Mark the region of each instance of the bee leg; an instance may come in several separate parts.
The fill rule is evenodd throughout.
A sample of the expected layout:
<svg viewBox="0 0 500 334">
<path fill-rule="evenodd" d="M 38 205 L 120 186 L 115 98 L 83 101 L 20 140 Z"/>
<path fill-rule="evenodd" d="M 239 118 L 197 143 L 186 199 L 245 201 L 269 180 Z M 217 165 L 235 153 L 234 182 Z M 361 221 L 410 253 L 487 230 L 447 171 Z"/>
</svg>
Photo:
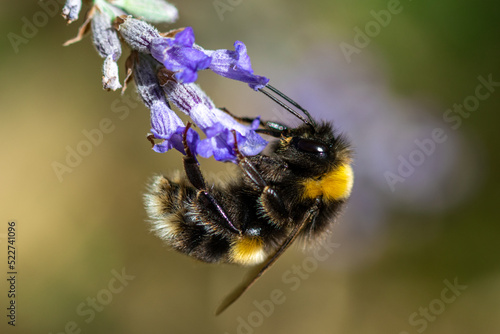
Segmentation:
<svg viewBox="0 0 500 334">
<path fill-rule="evenodd" d="M 266 121 L 265 124 L 264 129 L 258 129 L 254 130 L 258 133 L 261 133 L 269 135 L 274 137 L 277 138 L 281 137 L 281 135 L 286 133 L 289 129 L 284 125 L 280 123 L 270 121 Z"/>
<path fill-rule="evenodd" d="M 234 150 L 236 154 L 238 164 L 245 174 L 252 182 L 256 190 L 261 192 L 260 200 L 264 208 L 274 221 L 288 221 L 290 218 L 283 202 L 275 190 L 268 185 L 254 166 L 240 151 L 237 144 L 237 139 L 235 130 L 232 130 L 235 142 L 234 146 Z"/>
<path fill-rule="evenodd" d="M 256 129 L 256 132 L 265 134 L 270 135 L 276 138 L 280 137 L 283 132 L 288 130 L 287 126 L 283 124 L 271 121 L 265 121 L 259 120 L 259 124 L 264 128 L 262 129 Z M 240 117 L 233 114 L 225 107 L 218 108 L 223 111 L 240 122 L 250 124 L 255 120 L 255 118 L 247 117 Z"/>
<path fill-rule="evenodd" d="M 240 117 L 233 114 L 227 109 L 227 108 L 223 107 L 218 108 L 223 111 L 238 121 L 245 123 L 251 124 L 255 119 L 256 118 L 246 117 Z M 262 126 L 265 127 L 267 123 L 261 120 L 259 122 L 261 127 Z"/>
<path fill-rule="evenodd" d="M 186 136 L 188 130 L 191 125 L 189 122 L 183 134 L 183 143 L 186 155 L 183 159 L 185 172 L 188 179 L 193 186 L 198 190 L 197 197 L 203 204 L 208 209 L 218 217 L 217 221 L 222 223 L 224 227 L 234 233 L 241 234 L 241 230 L 235 227 L 222 207 L 218 203 L 216 199 L 209 193 L 203 176 L 199 167 L 199 164 L 196 158 L 192 153 L 187 144 Z"/>
</svg>

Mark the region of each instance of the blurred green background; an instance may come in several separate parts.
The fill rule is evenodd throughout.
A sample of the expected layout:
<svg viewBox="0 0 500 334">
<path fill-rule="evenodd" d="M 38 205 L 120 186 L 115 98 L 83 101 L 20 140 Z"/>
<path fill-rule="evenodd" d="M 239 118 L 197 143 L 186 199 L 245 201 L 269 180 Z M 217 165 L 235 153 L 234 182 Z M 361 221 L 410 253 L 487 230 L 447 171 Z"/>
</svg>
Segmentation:
<svg viewBox="0 0 500 334">
<path fill-rule="evenodd" d="M 101 87 L 101 63 L 88 38 L 74 45 L 62 48 L 62 43 L 75 35 L 82 18 L 68 27 L 57 13 L 15 49 L 8 37 L 10 32 L 22 37 L 23 17 L 30 21 L 42 10 L 38 2 L 1 1 L 0 80 L 1 113 L 0 230 L 3 270 L 6 274 L 6 245 L 7 222 L 14 219 L 18 225 L 18 308 L 16 328 L 6 326 L 7 288 L 5 277 L 0 280 L 1 332 L 42 333 L 78 332 L 85 333 L 445 333 L 500 333 L 500 251 L 498 215 L 499 187 L 498 129 L 500 100 L 500 87 L 496 87 L 455 130 L 442 119 L 448 109 L 475 95 L 479 75 L 500 82 L 500 6 L 497 2 L 402 1 L 386 26 L 374 23 L 379 12 L 397 4 L 393 1 L 177 1 L 181 19 L 173 27 L 193 26 L 198 43 L 208 49 L 230 48 L 235 40 L 245 41 L 256 73 L 270 77 L 272 83 L 321 118 L 331 120 L 351 137 L 356 148 L 356 178 L 353 198 L 330 241 L 339 245 L 325 261 L 314 261 L 313 254 L 294 247 L 239 301 L 218 318 L 212 314 L 220 301 L 244 276 L 248 269 L 230 266 L 206 265 L 169 251 L 148 229 L 141 198 L 150 175 L 182 168 L 180 153 L 156 154 L 145 137 L 149 129 L 149 110 L 133 101 L 137 97 L 133 84 L 125 94 L 133 102 L 129 104 L 116 92 L 104 92 Z M 266 119 L 282 120 L 285 113 L 245 85 L 206 73 L 200 74 L 200 84 L 216 103 L 240 115 L 261 115 Z M 397 172 L 401 155 L 407 159 L 417 148 L 415 141 L 429 138 L 434 128 L 442 128 L 448 139 L 437 147 L 410 176 L 390 190 L 385 172 Z M 102 119 L 109 119 L 113 129 L 59 180 L 53 168 L 54 161 L 65 165 L 67 154 L 87 139 L 83 132 L 98 128 Z M 368 27 L 372 38 L 347 60 L 340 45 L 355 45 L 356 32 Z M 232 168 L 208 159 L 201 162 L 206 175 L 225 178 Z M 258 306 L 277 289 L 283 293 L 284 303 L 274 305 L 272 311 L 259 311 Z M 123 271 L 129 276 L 122 290 L 113 277 Z M 293 274 L 296 267 L 309 268 L 307 274 Z M 230 10 L 218 12 L 214 3 L 227 5 Z M 120 76 L 124 79 L 123 64 L 128 52 L 124 47 Z M 463 288 L 452 293 L 445 281 Z M 284 277 L 294 276 L 299 288 Z M 96 311 L 89 305 L 96 298 Z"/>
</svg>

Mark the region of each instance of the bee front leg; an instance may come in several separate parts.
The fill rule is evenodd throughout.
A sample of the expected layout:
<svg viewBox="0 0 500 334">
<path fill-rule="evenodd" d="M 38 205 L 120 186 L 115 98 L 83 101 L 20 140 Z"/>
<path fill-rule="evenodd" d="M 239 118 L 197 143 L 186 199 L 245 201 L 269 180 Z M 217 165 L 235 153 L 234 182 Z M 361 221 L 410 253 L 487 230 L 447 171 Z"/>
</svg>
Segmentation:
<svg viewBox="0 0 500 334">
<path fill-rule="evenodd" d="M 225 228 L 234 233 L 241 235 L 241 230 L 235 227 L 226 213 L 223 208 L 219 205 L 217 201 L 208 190 L 197 160 L 188 147 L 186 138 L 187 132 L 191 124 L 188 123 L 183 134 L 183 143 L 186 154 L 183 159 L 185 172 L 188 179 L 193 186 L 198 190 L 197 194 L 197 198 L 203 205 L 206 208 L 216 216 L 218 222 L 221 222 Z"/>
<path fill-rule="evenodd" d="M 262 129 L 256 129 L 255 132 L 266 134 L 272 136 L 276 138 L 280 137 L 282 133 L 288 130 L 287 126 L 283 124 L 271 121 L 265 121 L 259 120 L 259 124 L 264 128 Z M 255 118 L 248 117 L 240 117 L 233 114 L 225 107 L 218 108 L 223 111 L 238 121 L 243 123 L 252 124 Z"/>
</svg>

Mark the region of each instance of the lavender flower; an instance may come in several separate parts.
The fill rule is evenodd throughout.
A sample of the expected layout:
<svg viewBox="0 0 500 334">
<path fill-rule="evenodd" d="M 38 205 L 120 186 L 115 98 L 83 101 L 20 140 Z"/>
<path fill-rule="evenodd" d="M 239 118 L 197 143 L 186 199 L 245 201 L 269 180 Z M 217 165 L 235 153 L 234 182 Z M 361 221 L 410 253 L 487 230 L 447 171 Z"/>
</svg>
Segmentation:
<svg viewBox="0 0 500 334">
<path fill-rule="evenodd" d="M 124 39 L 133 49 L 145 53 L 150 53 L 169 70 L 176 72 L 175 77 L 180 83 L 191 83 L 197 80 L 197 71 L 209 68 L 215 73 L 228 78 L 248 83 L 251 88 L 255 90 L 263 87 L 269 82 L 268 78 L 254 74 L 245 44 L 239 41 L 234 42 L 235 50 L 206 50 L 194 43 L 195 39 L 192 28 L 188 27 L 176 33 L 174 37 L 162 37 L 154 27 L 142 21 L 129 17 L 121 17 L 118 28 Z"/>
<path fill-rule="evenodd" d="M 221 161 L 234 161 L 236 158 L 235 153 L 233 148 L 235 143 L 233 133 L 229 130 L 232 122 L 216 122 L 210 127 L 204 129 L 207 139 L 202 140 L 197 146 L 197 150 L 198 154 L 206 158 L 207 158 L 213 155 L 216 160 Z M 256 118 L 249 128 L 247 128 L 244 135 L 237 131 L 236 132 L 236 138 L 239 150 L 245 155 L 251 156 L 259 153 L 264 149 L 268 142 L 261 138 L 254 130 L 259 127 L 259 118 Z"/>
<path fill-rule="evenodd" d="M 196 152 L 203 157 L 207 158 L 213 155 L 216 160 L 221 161 L 234 161 L 236 158 L 234 150 L 234 137 L 231 131 L 235 130 L 240 151 L 245 155 L 255 155 L 261 152 L 268 143 L 254 131 L 259 125 L 259 121 L 257 118 L 251 126 L 246 126 L 239 123 L 229 115 L 216 107 L 208 96 L 195 83 L 181 84 L 173 80 L 171 72 L 164 70 L 160 70 L 159 75 L 162 86 L 169 100 L 183 112 L 189 115 L 195 124 L 206 134 L 207 138 L 200 141 L 197 145 Z"/>
<path fill-rule="evenodd" d="M 116 63 L 121 54 L 121 47 L 117 32 L 133 51 L 130 58 L 134 60 L 132 68 L 128 74 L 125 83 L 133 72 L 139 94 L 151 113 L 151 131 L 154 138 L 164 140 L 159 143 L 154 143 L 153 150 L 162 153 L 174 148 L 185 154 L 183 139 L 184 135 L 192 153 L 206 157 L 213 156 L 220 161 L 235 161 L 235 138 L 240 151 L 245 155 L 254 155 L 260 153 L 268 143 L 255 132 L 260 123 L 258 119 L 248 127 L 239 123 L 228 114 L 216 108 L 214 104 L 196 84 L 198 70 L 210 69 L 221 76 L 248 83 L 255 91 L 267 85 L 269 79 L 254 74 L 245 45 L 238 41 L 234 43 L 235 50 L 205 50 L 196 43 L 192 27 L 174 30 L 165 34 L 160 33 L 155 27 L 128 14 L 138 15 L 151 22 L 172 22 L 179 16 L 175 7 L 162 0 L 94 0 L 84 23 L 80 28 L 77 37 L 69 41 L 65 45 L 79 41 L 91 25 L 92 39 L 97 51 L 101 57 L 105 58 L 103 66 L 103 88 L 115 90 L 121 87 L 118 77 L 118 67 Z M 185 126 L 179 117 L 171 110 L 167 99 L 177 106 L 180 110 L 190 116 L 193 121 L 205 134 L 206 138 L 201 140 L 197 132 Z M 70 21 L 77 18 L 81 5 L 81 1 L 68 0 L 62 14 Z"/>
<path fill-rule="evenodd" d="M 157 29 L 145 22 L 131 17 L 132 16 L 121 16 L 116 19 L 116 28 L 121 35 L 125 42 L 134 50 L 144 53 L 149 54 L 152 41 L 157 38 L 161 37 L 161 36 Z"/>
<path fill-rule="evenodd" d="M 103 88 L 108 89 L 115 90 L 121 87 L 118 76 L 118 66 L 116 62 L 121 55 L 121 45 L 116 32 L 112 27 L 111 18 L 105 11 L 100 11 L 102 10 L 97 6 L 91 22 L 92 34 L 93 43 L 99 55 L 105 59 L 103 66 Z"/>
<path fill-rule="evenodd" d="M 168 70 L 176 72 L 175 77 L 178 81 L 186 83 L 196 82 L 197 77 L 197 71 L 205 69 L 210 65 L 211 58 L 199 50 L 193 48 L 194 40 L 194 34 L 191 27 L 187 27 L 182 31 L 177 33 L 174 38 L 162 37 L 154 39 L 151 44 L 150 49 L 152 56 L 164 65 Z"/>
<path fill-rule="evenodd" d="M 163 90 L 158 81 L 156 73 L 159 65 L 151 56 L 137 53 L 135 53 L 131 56 L 134 57 L 134 78 L 138 92 L 144 103 L 151 110 L 151 131 L 155 138 L 164 140 L 162 143 L 156 144 L 152 147 L 156 152 L 163 153 L 168 151 L 169 149 L 174 148 L 185 154 L 182 139 L 182 135 L 185 130 L 185 127 L 181 119 L 171 109 L 165 97 Z M 199 136 L 193 129 L 189 129 L 187 134 L 188 144 L 193 154 L 196 154 L 196 145 L 198 144 Z"/>
<path fill-rule="evenodd" d="M 248 56 L 245 44 L 239 41 L 234 42 L 235 51 L 223 49 L 214 51 L 204 50 L 204 53 L 211 57 L 212 61 L 209 67 L 212 71 L 224 77 L 248 83 L 252 89 L 257 90 L 266 86 L 270 79 L 262 76 L 254 75 L 249 56 Z"/>
<path fill-rule="evenodd" d="M 118 28 L 124 40 L 135 50 L 145 53 L 149 53 L 169 70 L 176 72 L 175 77 L 178 81 L 188 83 L 196 81 L 197 77 L 197 70 L 207 69 L 212 59 L 207 56 L 201 51 L 193 48 L 194 40 L 194 34 L 191 27 L 186 28 L 182 31 L 178 32 L 174 37 L 162 37 L 154 27 L 140 20 L 129 17 L 120 17 Z"/>
</svg>

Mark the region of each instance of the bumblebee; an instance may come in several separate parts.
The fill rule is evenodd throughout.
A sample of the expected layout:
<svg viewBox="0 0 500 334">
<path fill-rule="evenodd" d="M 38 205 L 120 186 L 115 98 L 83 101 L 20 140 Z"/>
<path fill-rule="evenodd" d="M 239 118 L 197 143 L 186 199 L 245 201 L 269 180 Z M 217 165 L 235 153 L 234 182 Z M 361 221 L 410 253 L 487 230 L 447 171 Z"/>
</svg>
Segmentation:
<svg viewBox="0 0 500 334">
<path fill-rule="evenodd" d="M 154 233 L 174 249 L 202 261 L 212 263 L 232 263 L 242 265 L 262 264 L 257 273 L 220 309 L 219 313 L 228 306 L 240 295 L 299 237 L 307 245 L 315 244 L 327 235 L 350 194 L 353 182 L 351 147 L 344 136 L 337 134 L 329 122 L 317 123 L 307 111 L 273 87 L 269 85 L 260 90 L 301 120 L 303 124 L 293 129 L 279 123 L 262 121 L 258 132 L 278 139 L 271 143 L 269 153 L 252 156 L 244 156 L 239 152 L 236 139 L 234 149 L 240 174 L 224 185 L 210 185 L 206 183 L 196 159 L 185 144 L 184 168 L 185 175 L 177 173 L 169 177 L 161 175 L 154 178 L 144 199 L 146 208 Z M 282 99 L 301 111 L 305 117 L 283 102 Z M 253 119 L 236 117 L 240 121 L 249 123 Z"/>
</svg>

